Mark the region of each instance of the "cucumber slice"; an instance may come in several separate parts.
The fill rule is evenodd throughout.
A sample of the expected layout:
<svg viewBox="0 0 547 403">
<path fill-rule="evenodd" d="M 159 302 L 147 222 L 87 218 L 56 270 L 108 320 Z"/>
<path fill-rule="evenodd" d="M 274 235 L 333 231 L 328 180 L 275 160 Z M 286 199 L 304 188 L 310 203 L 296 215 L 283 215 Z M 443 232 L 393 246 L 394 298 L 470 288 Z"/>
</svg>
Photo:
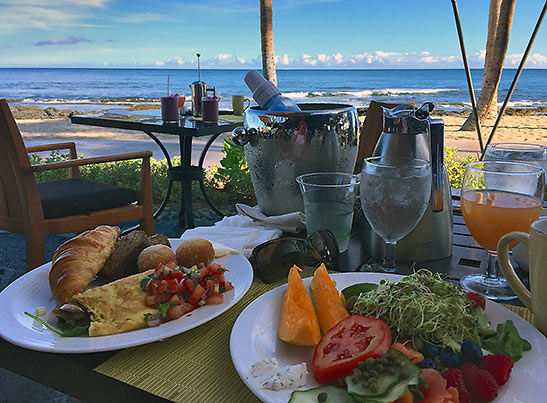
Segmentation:
<svg viewBox="0 0 547 403">
<path fill-rule="evenodd" d="M 329 385 L 303 391 L 293 391 L 290 398 L 289 403 L 320 403 L 318 402 L 327 403 L 354 403 L 353 398 L 343 389 L 333 386 Z"/>
<path fill-rule="evenodd" d="M 342 290 L 341 294 L 344 296 L 345 300 L 352 296 L 358 296 L 362 293 L 367 292 L 374 290 L 378 287 L 378 284 L 370 283 L 359 283 L 347 287 Z"/>
<path fill-rule="evenodd" d="M 391 365 L 391 374 L 387 369 L 377 376 L 377 387 L 373 392 L 367 384 L 362 384 L 366 377 L 357 375 L 359 372 L 345 378 L 348 391 L 353 398 L 358 402 L 369 403 L 387 403 L 395 401 L 403 395 L 409 385 L 417 385 L 419 381 L 421 372 L 420 368 L 415 365 L 405 356 L 401 353 L 395 350 L 390 350 L 390 353 L 396 358 L 396 362 L 401 365 Z M 376 359 L 374 364 L 370 367 L 375 369 Z M 364 372 L 370 373 L 370 370 L 363 369 Z"/>
</svg>

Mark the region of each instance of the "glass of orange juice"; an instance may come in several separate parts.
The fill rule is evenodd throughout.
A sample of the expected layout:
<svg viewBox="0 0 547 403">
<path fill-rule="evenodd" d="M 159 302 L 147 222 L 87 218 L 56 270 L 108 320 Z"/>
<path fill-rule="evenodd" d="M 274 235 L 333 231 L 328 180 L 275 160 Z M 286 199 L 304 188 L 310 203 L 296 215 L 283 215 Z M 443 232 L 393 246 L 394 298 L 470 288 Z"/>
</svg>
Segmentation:
<svg viewBox="0 0 547 403">
<path fill-rule="evenodd" d="M 479 293 L 490 299 L 499 300 L 508 300 L 516 298 L 514 294 L 504 278 L 500 276 L 496 255 L 497 243 L 502 236 L 513 231 L 529 232 L 531 224 L 540 216 L 543 203 L 545 180 L 545 171 L 538 165 L 516 162 L 486 161 L 467 164 L 462 184 L 461 199 L 461 207 L 464 220 L 471 234 L 475 239 L 488 253 L 488 261 L 486 274 L 469 275 L 461 278 L 460 283 L 464 289 Z"/>
</svg>

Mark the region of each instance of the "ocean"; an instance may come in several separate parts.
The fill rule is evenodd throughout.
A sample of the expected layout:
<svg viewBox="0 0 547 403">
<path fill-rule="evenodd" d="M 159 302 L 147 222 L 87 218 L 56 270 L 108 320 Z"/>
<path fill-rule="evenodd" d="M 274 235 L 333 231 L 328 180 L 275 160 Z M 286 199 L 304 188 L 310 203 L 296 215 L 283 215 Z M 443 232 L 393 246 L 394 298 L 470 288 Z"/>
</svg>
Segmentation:
<svg viewBox="0 0 547 403">
<path fill-rule="evenodd" d="M 62 109 L 93 110 L 111 108 L 116 102 L 136 102 L 149 101 L 156 102 L 167 93 L 167 78 L 169 74 L 171 93 L 184 93 L 190 98 L 189 84 L 198 79 L 197 70 L 181 69 L 24 68 L 0 68 L 0 97 L 12 100 L 12 104 L 26 105 L 53 106 Z M 415 98 L 417 104 L 428 101 L 434 102 L 439 110 L 463 110 L 471 107 L 464 70 L 436 69 L 431 70 L 277 70 L 278 86 L 282 93 L 298 102 L 320 102 L 349 103 L 355 106 L 366 106 L 372 100 L 398 102 Z M 508 106 L 524 108 L 547 106 L 547 69 L 529 69 L 523 71 Z M 221 98 L 221 108 L 231 108 L 231 95 L 241 94 L 250 98 L 251 94 L 243 80 L 246 70 L 231 70 L 207 69 L 201 71 L 201 79 L 211 87 L 215 87 Z M 502 103 L 515 73 L 515 69 L 505 69 L 500 83 L 498 101 Z M 477 99 L 482 85 L 482 69 L 473 69 L 472 76 Z"/>
</svg>

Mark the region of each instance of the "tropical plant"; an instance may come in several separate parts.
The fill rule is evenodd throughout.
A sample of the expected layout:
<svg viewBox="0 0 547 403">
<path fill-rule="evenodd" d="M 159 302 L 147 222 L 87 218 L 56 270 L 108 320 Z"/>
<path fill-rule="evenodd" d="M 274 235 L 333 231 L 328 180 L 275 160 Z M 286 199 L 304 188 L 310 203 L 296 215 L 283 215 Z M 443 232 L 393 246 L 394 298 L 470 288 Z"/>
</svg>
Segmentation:
<svg viewBox="0 0 547 403">
<path fill-rule="evenodd" d="M 480 125 L 488 117 L 492 115 L 497 115 L 497 93 L 508 45 L 516 1 L 517 0 L 491 0 L 490 3 L 486 49 L 484 65 L 482 86 L 479 98 L 477 104 L 477 111 Z M 474 113 L 472 112 L 461 127 L 461 130 L 473 130 L 476 126 Z"/>
<path fill-rule="evenodd" d="M 261 40 L 262 62 L 262 71 L 265 78 L 277 85 L 276 71 L 275 66 L 275 58 L 273 36 L 272 0 L 260 0 L 260 18 Z"/>
</svg>

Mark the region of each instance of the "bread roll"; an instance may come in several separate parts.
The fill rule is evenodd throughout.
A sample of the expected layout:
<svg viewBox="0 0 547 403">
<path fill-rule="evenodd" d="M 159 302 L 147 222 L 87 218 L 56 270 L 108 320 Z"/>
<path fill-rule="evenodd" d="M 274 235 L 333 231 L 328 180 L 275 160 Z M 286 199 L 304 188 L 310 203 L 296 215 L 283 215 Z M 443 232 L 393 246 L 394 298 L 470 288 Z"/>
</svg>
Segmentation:
<svg viewBox="0 0 547 403">
<path fill-rule="evenodd" d="M 100 275 L 105 277 L 110 280 L 113 280 L 129 276 L 137 273 L 137 260 L 139 255 L 145 247 L 144 245 L 147 237 L 146 232 L 139 230 L 135 230 L 118 238 L 116 242 L 112 253 L 106 262 L 103 268 L 100 272 Z"/>
<path fill-rule="evenodd" d="M 175 262 L 176 259 L 175 254 L 170 248 L 162 244 L 156 244 L 158 245 L 153 245 L 146 248 L 140 253 L 137 260 L 137 264 L 139 272 L 142 272 L 151 269 L 155 269 L 160 264 L 166 264 L 171 262 Z"/>
<path fill-rule="evenodd" d="M 183 241 L 176 250 L 176 256 L 178 264 L 188 268 L 198 264 L 203 263 L 207 267 L 214 261 L 215 253 L 212 243 L 210 241 L 200 238 L 192 238 Z"/>
<path fill-rule="evenodd" d="M 113 250 L 116 239 L 120 232 L 120 228 L 103 225 L 91 230 L 86 231 L 67 241 L 57 248 L 52 259 L 52 266 L 49 275 L 49 281 L 50 289 L 54 297 L 59 304 L 64 304 L 75 294 L 84 291 L 89 283 L 102 268 Z"/>
</svg>

